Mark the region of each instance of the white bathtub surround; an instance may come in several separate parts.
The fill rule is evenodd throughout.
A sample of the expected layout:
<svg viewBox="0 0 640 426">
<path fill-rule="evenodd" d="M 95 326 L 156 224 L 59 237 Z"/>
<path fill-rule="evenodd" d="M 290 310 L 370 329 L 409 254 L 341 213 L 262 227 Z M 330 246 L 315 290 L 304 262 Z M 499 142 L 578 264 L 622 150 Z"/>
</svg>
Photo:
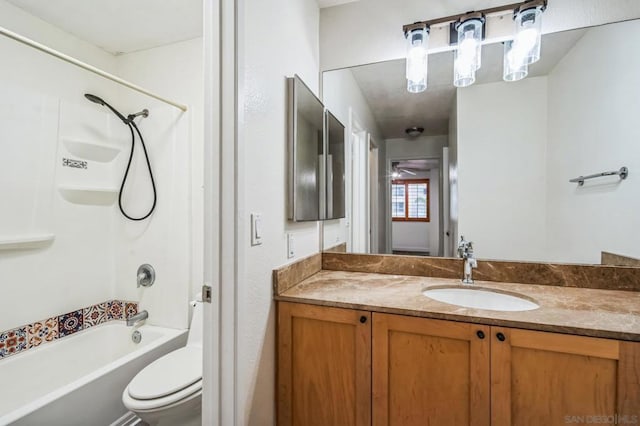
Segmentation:
<svg viewBox="0 0 640 426">
<path fill-rule="evenodd" d="M 0 188 L 10 204 L 0 212 L 0 275 L 3 285 L 0 294 L 0 332 L 40 318 L 50 318 L 99 301 L 114 299 L 138 300 L 152 314 L 148 324 L 179 328 L 187 328 L 191 283 L 202 284 L 202 155 L 203 139 L 201 38 L 143 51 L 115 56 L 6 2 L 0 2 L 0 25 L 168 97 L 190 105 L 189 112 L 182 113 L 157 101 L 9 39 L 0 38 L 0 48 L 8 65 L 0 70 L 0 93 L 4 102 L 0 144 L 8 162 L 0 173 Z M 147 145 L 158 190 L 157 211 L 143 223 L 130 223 L 122 218 L 117 206 L 118 191 L 128 158 L 130 143 L 129 130 L 109 111 L 84 99 L 84 93 L 96 94 L 127 115 L 148 107 L 151 117 L 137 120 Z M 149 207 L 150 182 L 139 142 L 125 192 L 125 206 L 135 214 Z M 156 284 L 151 289 L 138 289 L 135 284 L 136 270 L 142 263 L 151 263 L 159 273 Z"/>
<path fill-rule="evenodd" d="M 127 412 L 121 401 L 121 391 L 136 373 L 157 358 L 184 345 L 186 341 L 186 331 L 163 328 L 145 325 L 137 328 L 126 327 L 123 323 L 111 322 L 94 327 L 12 358 L 0 363 L 0 375 L 5 383 L 11 383 L 11 392 L 5 392 L 0 400 L 0 425 L 63 425 L 67 426 L 108 425 Z M 142 340 L 138 345 L 132 341 L 131 335 L 134 328 L 141 332 Z"/>
<path fill-rule="evenodd" d="M 138 313 L 138 303 L 130 301 L 111 300 L 79 309 L 70 312 L 34 322 L 9 330 L 0 332 L 0 361 L 14 355 L 60 339 L 109 321 L 122 320 Z"/>
</svg>

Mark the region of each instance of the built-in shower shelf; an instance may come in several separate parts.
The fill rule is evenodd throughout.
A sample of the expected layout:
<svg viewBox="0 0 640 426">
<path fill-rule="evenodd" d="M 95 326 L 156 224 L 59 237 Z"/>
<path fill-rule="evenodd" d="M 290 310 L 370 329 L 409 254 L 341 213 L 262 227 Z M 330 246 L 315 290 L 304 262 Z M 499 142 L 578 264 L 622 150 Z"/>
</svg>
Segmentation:
<svg viewBox="0 0 640 426">
<path fill-rule="evenodd" d="M 0 236 L 0 250 L 21 250 L 41 248 L 49 244 L 54 240 L 55 236 L 54 234 L 31 234 L 27 235 L 14 237 L 6 237 Z"/>
<path fill-rule="evenodd" d="M 77 157 L 87 160 L 102 162 L 109 162 L 114 160 L 121 151 L 121 148 L 115 145 L 68 139 L 63 139 L 65 146 L 69 153 Z"/>
<path fill-rule="evenodd" d="M 59 186 L 59 191 L 64 199 L 69 202 L 74 204 L 97 205 L 110 205 L 114 203 L 118 195 L 118 188 L 112 188 L 86 187 L 72 186 Z"/>
</svg>

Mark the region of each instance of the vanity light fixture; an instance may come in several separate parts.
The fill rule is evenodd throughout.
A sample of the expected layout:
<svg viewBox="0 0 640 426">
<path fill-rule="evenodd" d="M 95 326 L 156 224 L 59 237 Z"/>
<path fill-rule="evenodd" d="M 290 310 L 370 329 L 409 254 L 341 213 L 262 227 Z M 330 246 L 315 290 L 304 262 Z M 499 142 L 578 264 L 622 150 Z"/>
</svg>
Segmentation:
<svg viewBox="0 0 640 426">
<path fill-rule="evenodd" d="M 516 81 L 528 76 L 528 66 L 540 60 L 541 40 L 541 27 L 542 15 L 547 6 L 547 0 L 525 0 L 527 1 L 425 21 L 418 22 L 402 26 L 407 45 L 406 67 L 407 89 L 410 93 L 420 93 L 427 89 L 428 47 L 431 28 L 448 25 L 450 29 L 449 44 L 454 47 L 454 86 L 465 87 L 474 83 L 476 79 L 476 72 L 481 66 L 481 51 L 487 24 L 486 18 L 507 15 L 512 16 L 515 23 L 515 32 L 512 40 L 505 42 L 503 80 L 508 81 Z"/>
<path fill-rule="evenodd" d="M 526 2 L 514 11 L 514 19 L 516 26 L 516 34 L 514 43 L 519 55 L 522 55 L 527 65 L 533 64 L 540 59 L 541 45 L 541 34 L 542 14 L 546 8 L 546 1 L 542 0 L 535 0 Z"/>
<path fill-rule="evenodd" d="M 422 23 L 416 23 L 405 28 L 405 37 L 407 45 L 406 67 L 407 89 L 410 93 L 419 93 L 425 91 L 427 87 L 428 59 L 428 51 L 427 53 L 430 31 L 430 27 Z"/>
<path fill-rule="evenodd" d="M 485 19 L 483 14 L 474 12 L 461 17 L 458 21 L 452 24 L 456 32 L 457 38 L 457 47 L 454 53 L 454 80 L 453 82 L 456 87 L 466 87 L 474 83 L 476 78 L 476 72 L 481 66 L 481 55 L 482 41 L 484 37 L 484 27 Z"/>
<path fill-rule="evenodd" d="M 528 75 L 528 66 L 536 62 L 540 59 L 541 46 L 541 30 L 542 14 L 546 7 L 546 1 L 542 0 L 533 0 L 525 3 L 515 10 L 513 18 L 515 23 L 515 38 L 504 43 L 504 64 L 503 77 L 504 81 L 511 82 L 520 80 L 524 78 Z"/>
</svg>

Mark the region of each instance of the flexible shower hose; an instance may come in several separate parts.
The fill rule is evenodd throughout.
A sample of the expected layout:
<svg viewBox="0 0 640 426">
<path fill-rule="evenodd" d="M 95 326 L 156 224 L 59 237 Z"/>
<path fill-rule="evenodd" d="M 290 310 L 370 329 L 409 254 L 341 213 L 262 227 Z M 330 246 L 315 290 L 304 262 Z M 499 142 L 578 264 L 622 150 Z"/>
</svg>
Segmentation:
<svg viewBox="0 0 640 426">
<path fill-rule="evenodd" d="M 131 149 L 127 165 L 120 188 L 118 201 L 119 203 L 119 208 L 122 214 L 128 219 L 134 221 L 140 221 L 149 217 L 155 209 L 157 201 L 157 193 L 153 174 L 145 143 L 142 134 L 131 117 L 130 117 L 127 123 L 131 133 Z M 138 217 L 132 217 L 125 212 L 122 202 L 122 195 L 128 176 L 134 153 L 135 145 L 135 139 L 134 128 L 140 139 L 149 173 L 153 190 L 153 203 L 149 211 L 144 216 Z"/>
</svg>

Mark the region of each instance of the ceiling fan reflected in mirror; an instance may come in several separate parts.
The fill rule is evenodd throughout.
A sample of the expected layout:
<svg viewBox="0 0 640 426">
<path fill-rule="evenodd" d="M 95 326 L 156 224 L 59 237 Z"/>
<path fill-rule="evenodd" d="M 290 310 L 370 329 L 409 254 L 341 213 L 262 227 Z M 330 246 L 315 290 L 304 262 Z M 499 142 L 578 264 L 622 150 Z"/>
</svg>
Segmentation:
<svg viewBox="0 0 640 426">
<path fill-rule="evenodd" d="M 403 176 L 403 174 L 411 176 L 416 176 L 420 173 L 428 171 L 427 163 L 423 160 L 409 160 L 405 161 L 392 162 L 392 178 L 399 178 Z"/>
</svg>

